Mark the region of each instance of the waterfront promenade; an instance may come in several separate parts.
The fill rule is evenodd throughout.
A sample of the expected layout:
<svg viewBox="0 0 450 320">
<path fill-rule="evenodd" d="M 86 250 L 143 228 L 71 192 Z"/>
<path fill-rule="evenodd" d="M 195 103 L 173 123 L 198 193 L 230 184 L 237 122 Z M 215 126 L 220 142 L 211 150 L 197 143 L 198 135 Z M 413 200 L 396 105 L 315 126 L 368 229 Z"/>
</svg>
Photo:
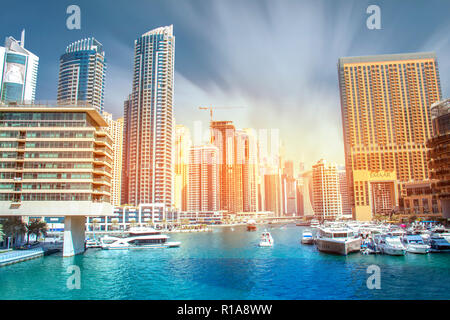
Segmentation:
<svg viewBox="0 0 450 320">
<path fill-rule="evenodd" d="M 39 248 L 35 248 L 26 250 L 14 250 L 3 253 L 0 253 L 0 267 L 3 266 L 15 263 L 32 259 L 44 256 L 45 251 L 44 248 L 40 247 Z"/>
</svg>

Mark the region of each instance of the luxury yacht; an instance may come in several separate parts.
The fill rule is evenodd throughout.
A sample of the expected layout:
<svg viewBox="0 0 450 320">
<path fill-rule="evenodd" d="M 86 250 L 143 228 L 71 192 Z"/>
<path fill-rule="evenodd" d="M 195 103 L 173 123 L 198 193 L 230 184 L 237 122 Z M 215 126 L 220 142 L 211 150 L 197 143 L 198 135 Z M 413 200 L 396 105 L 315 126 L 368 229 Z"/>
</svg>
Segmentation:
<svg viewBox="0 0 450 320">
<path fill-rule="evenodd" d="M 260 240 L 259 246 L 262 247 L 272 247 L 274 242 L 273 243 L 273 239 L 270 233 L 266 231 L 262 233 Z"/>
<path fill-rule="evenodd" d="M 310 225 L 312 228 L 316 228 L 320 227 L 320 224 L 318 220 L 316 219 L 312 219 Z"/>
<path fill-rule="evenodd" d="M 431 247 L 429 245 L 425 244 L 421 236 L 419 235 L 408 235 L 402 238 L 403 242 L 403 243 L 406 248 L 407 253 L 413 253 L 424 254 L 428 253 Z"/>
<path fill-rule="evenodd" d="M 167 235 L 163 235 L 158 232 L 152 234 L 133 236 L 125 237 L 125 238 L 106 236 L 101 239 L 101 248 L 110 250 L 127 249 L 141 249 L 158 248 L 162 248 L 179 247 L 181 243 L 179 242 L 168 242 L 169 237 Z"/>
<path fill-rule="evenodd" d="M 431 247 L 430 251 L 433 252 L 450 252 L 450 244 L 445 238 L 438 235 L 433 235 L 430 239 L 430 245 Z"/>
<path fill-rule="evenodd" d="M 326 227 L 322 228 L 318 228 L 318 233 L 316 237 L 316 244 L 319 251 L 337 254 L 346 255 L 352 252 L 356 252 L 360 251 L 361 247 L 361 239 L 352 229 L 344 227 L 337 228 L 329 227 L 331 228 Z"/>
<path fill-rule="evenodd" d="M 303 244 L 313 244 L 314 242 L 314 240 L 312 232 L 310 230 L 306 230 L 302 233 L 302 237 L 301 242 Z"/>
</svg>

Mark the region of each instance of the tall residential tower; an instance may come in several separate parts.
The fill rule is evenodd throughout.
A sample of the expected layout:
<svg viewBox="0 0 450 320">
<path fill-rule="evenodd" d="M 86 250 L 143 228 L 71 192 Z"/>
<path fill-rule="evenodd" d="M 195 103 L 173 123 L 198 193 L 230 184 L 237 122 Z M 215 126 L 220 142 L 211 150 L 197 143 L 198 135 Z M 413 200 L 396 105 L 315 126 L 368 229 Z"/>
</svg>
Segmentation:
<svg viewBox="0 0 450 320">
<path fill-rule="evenodd" d="M 411 53 L 347 58 L 339 59 L 338 67 L 347 176 L 350 196 L 354 217 L 359 220 L 370 220 L 374 215 L 392 211 L 398 206 L 399 198 L 406 195 L 405 182 L 428 180 L 428 171 L 426 159 L 426 142 L 432 134 L 430 106 L 441 98 L 441 93 L 437 60 L 434 53 Z M 384 193 L 383 198 L 390 199 L 377 206 L 379 210 L 375 210 L 374 195 L 379 192 Z M 399 185 L 394 187 L 398 180 Z"/>
<path fill-rule="evenodd" d="M 80 101 L 88 103 L 101 112 L 103 111 L 104 97 L 105 71 L 106 70 L 105 57 L 102 44 L 93 38 L 87 38 L 74 42 L 67 47 L 66 51 L 60 58 L 60 64 L 58 88 L 57 98 L 59 103 L 67 103 L 72 104 Z"/>
<path fill-rule="evenodd" d="M 125 142 L 126 146 L 124 163 L 126 175 L 124 176 L 125 192 L 122 202 L 133 205 L 150 204 L 168 208 L 173 204 L 172 186 L 173 156 L 172 152 L 173 138 L 173 92 L 175 39 L 172 26 L 158 28 L 145 33 L 135 41 L 135 51 L 133 81 L 131 98 L 125 103 Z"/>
</svg>

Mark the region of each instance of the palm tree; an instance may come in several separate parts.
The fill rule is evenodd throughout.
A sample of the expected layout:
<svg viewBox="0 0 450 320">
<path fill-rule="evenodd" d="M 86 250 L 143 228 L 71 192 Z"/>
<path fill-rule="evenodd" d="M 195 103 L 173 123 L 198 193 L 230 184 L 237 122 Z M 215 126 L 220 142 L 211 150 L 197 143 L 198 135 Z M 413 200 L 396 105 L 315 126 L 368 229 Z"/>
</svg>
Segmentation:
<svg viewBox="0 0 450 320">
<path fill-rule="evenodd" d="M 119 223 L 117 222 L 119 222 L 118 218 L 114 218 L 111 220 L 112 224 L 113 230 L 117 230 Z"/>
<path fill-rule="evenodd" d="M 21 217 L 13 216 L 15 217 L 8 217 L 6 221 L 3 224 L 3 228 L 6 235 L 12 238 L 12 244 L 14 244 L 18 237 L 19 237 L 27 232 L 26 224 L 22 221 Z"/>
<path fill-rule="evenodd" d="M 29 242 L 29 238 L 31 234 L 37 235 L 36 236 L 36 242 L 41 234 L 45 236 L 47 235 L 47 226 L 46 222 L 38 219 L 33 219 L 27 226 L 28 231 L 27 232 L 27 245 Z"/>
</svg>

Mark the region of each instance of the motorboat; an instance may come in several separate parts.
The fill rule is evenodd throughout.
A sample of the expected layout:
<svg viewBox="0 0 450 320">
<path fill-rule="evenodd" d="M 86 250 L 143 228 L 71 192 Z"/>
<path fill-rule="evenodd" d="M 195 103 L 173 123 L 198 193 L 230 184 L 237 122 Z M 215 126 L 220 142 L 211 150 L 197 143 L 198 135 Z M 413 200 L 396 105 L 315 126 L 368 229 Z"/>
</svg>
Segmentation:
<svg viewBox="0 0 450 320">
<path fill-rule="evenodd" d="M 154 228 L 143 226 L 137 226 L 135 227 L 131 227 L 127 232 L 130 236 L 134 236 L 153 235 L 157 235 L 161 234 L 161 231 L 157 230 L 154 229 Z"/>
<path fill-rule="evenodd" d="M 247 221 L 247 231 L 255 231 L 257 230 L 256 221 L 252 219 Z"/>
<path fill-rule="evenodd" d="M 85 245 L 86 249 L 89 248 L 100 248 L 101 246 L 101 245 L 100 241 L 96 239 L 92 239 L 88 238 L 87 240 L 86 238 Z"/>
<path fill-rule="evenodd" d="M 274 242 L 272 237 L 270 233 L 266 231 L 261 234 L 261 236 L 259 246 L 262 247 L 272 247 Z"/>
<path fill-rule="evenodd" d="M 155 234 L 150 235 L 132 236 L 122 238 L 118 237 L 105 236 L 101 238 L 101 248 L 107 250 L 132 249 L 138 249 L 161 248 L 166 248 L 179 247 L 181 243 L 179 242 L 168 242 L 169 237 L 167 235 Z"/>
<path fill-rule="evenodd" d="M 313 244 L 314 242 L 314 240 L 312 232 L 310 230 L 306 230 L 302 233 L 302 237 L 301 242 L 303 244 Z"/>
<path fill-rule="evenodd" d="M 430 238 L 430 245 L 431 247 L 430 252 L 450 252 L 450 244 L 445 238 L 438 235 L 435 235 Z"/>
<path fill-rule="evenodd" d="M 397 235 L 390 234 L 387 234 L 383 235 L 376 235 L 374 239 L 375 242 L 377 247 L 380 251 L 381 253 L 389 255 L 398 256 L 405 255 L 406 251 L 406 249 L 401 240 L 401 237 Z"/>
<path fill-rule="evenodd" d="M 346 255 L 352 252 L 356 252 L 360 251 L 361 247 L 361 239 L 354 230 L 346 227 L 319 227 L 317 235 L 315 240 L 317 247 L 319 251 L 343 255 Z"/>
<path fill-rule="evenodd" d="M 408 235 L 404 237 L 403 238 L 403 243 L 406 248 L 406 251 L 409 253 L 425 254 L 428 253 L 431 247 L 429 245 L 425 244 L 421 236 L 419 235 Z"/>
</svg>

